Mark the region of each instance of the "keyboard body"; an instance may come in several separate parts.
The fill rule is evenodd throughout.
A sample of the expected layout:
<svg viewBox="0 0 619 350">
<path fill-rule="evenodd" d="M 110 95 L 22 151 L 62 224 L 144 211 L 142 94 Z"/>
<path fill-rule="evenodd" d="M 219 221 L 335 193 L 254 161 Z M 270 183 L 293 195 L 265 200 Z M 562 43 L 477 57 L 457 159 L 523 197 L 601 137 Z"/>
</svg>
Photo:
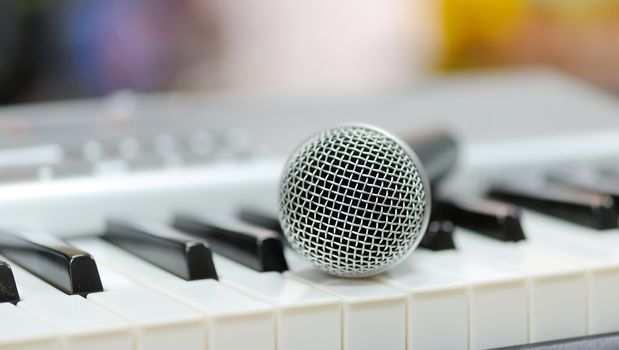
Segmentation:
<svg viewBox="0 0 619 350">
<path fill-rule="evenodd" d="M 61 239 L 93 255 L 99 269 L 104 290 L 84 296 L 66 295 L 1 254 L 0 260 L 10 262 L 21 298 L 16 304 L 0 303 L 0 349 L 168 349 L 177 347 L 193 349 L 475 349 L 494 348 L 619 332 L 619 304 L 614 299 L 619 287 L 619 261 L 613 243 L 619 239 L 619 228 L 599 234 L 555 218 L 525 210 L 523 224 L 528 240 L 515 244 L 484 241 L 465 229 L 456 228 L 456 250 L 438 252 L 420 250 L 399 267 L 367 280 L 345 280 L 323 275 L 286 249 L 287 272 L 258 272 L 217 253 L 213 254 L 219 280 L 184 281 L 100 238 L 109 217 L 122 217 L 145 222 L 169 223 L 174 213 L 185 210 L 223 217 L 235 216 L 241 205 L 276 209 L 278 182 L 285 159 L 295 146 L 314 132 L 333 125 L 362 122 L 377 125 L 405 138 L 425 130 L 447 126 L 462 143 L 459 167 L 442 190 L 446 194 L 476 192 L 488 177 L 561 165 L 619 159 L 619 102 L 599 91 L 554 72 L 534 70 L 455 77 L 428 82 L 405 91 L 377 96 L 289 102 L 172 94 L 145 96 L 122 93 L 103 99 L 3 108 L 0 113 L 0 229 L 18 232 L 40 233 Z"/>
</svg>

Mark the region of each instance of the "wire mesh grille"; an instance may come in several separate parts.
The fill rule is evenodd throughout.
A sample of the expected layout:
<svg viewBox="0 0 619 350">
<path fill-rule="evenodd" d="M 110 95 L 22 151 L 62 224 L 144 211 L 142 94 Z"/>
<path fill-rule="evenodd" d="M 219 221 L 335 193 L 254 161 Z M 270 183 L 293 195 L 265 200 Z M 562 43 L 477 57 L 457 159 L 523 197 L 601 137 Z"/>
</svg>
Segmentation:
<svg viewBox="0 0 619 350">
<path fill-rule="evenodd" d="M 361 277 L 378 273 L 405 257 L 421 238 L 424 231 L 426 208 L 426 189 L 417 165 L 406 149 L 394 139 L 379 131 L 368 127 L 356 126 L 333 129 L 323 132 L 298 148 L 289 161 L 280 185 L 280 220 L 286 236 L 294 249 L 327 273 L 350 277 Z"/>
</svg>

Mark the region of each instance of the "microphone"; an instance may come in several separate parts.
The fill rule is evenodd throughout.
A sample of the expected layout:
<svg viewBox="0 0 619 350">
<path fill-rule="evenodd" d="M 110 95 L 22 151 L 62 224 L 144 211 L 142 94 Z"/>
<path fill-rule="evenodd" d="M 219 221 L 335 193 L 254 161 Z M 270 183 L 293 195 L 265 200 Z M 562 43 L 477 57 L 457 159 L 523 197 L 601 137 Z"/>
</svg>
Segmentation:
<svg viewBox="0 0 619 350">
<path fill-rule="evenodd" d="M 279 189 L 279 219 L 284 234 L 294 250 L 324 272 L 341 277 L 364 277 L 377 274 L 405 259 L 417 246 L 426 230 L 430 216 L 431 200 L 430 179 L 418 155 L 405 143 L 383 130 L 367 125 L 353 125 L 326 130 L 311 138 L 295 150 L 285 166 Z M 420 140 L 421 153 L 432 167 L 434 181 L 442 178 L 452 165 L 439 156 L 442 162 L 431 162 L 438 149 L 449 150 L 456 146 L 451 138 L 444 134 L 437 137 Z"/>
<path fill-rule="evenodd" d="M 414 151 L 424 168 L 428 177 L 432 188 L 436 188 L 440 183 L 453 169 L 456 166 L 458 157 L 458 149 L 457 140 L 450 134 L 444 131 L 441 130 L 404 138 L 403 139 Z"/>
</svg>

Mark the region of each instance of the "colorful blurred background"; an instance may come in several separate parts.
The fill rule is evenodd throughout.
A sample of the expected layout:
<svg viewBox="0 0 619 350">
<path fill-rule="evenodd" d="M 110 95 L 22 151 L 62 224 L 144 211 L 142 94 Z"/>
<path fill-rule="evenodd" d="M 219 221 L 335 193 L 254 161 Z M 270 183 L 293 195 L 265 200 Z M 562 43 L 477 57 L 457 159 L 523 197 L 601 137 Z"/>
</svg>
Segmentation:
<svg viewBox="0 0 619 350">
<path fill-rule="evenodd" d="M 215 93 L 287 96 L 304 96 L 367 93 L 403 88 L 437 75 L 484 69 L 527 66 L 550 66 L 619 94 L 619 0 L 260 0 L 1 0 L 0 5 L 0 104 L 97 96 L 128 89 L 137 91 L 204 90 Z"/>
</svg>

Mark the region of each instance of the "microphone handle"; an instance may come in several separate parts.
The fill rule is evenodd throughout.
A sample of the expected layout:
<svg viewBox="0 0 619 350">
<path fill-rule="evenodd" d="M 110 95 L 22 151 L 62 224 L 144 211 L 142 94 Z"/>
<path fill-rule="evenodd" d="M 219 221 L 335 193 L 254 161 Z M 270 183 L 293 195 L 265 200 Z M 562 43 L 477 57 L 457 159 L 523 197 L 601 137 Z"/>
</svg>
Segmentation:
<svg viewBox="0 0 619 350">
<path fill-rule="evenodd" d="M 444 177 L 450 173 L 456 165 L 458 157 L 458 145 L 456 140 L 451 134 L 442 131 L 425 134 L 403 139 L 413 150 L 418 157 L 426 171 L 428 177 L 432 188 L 436 187 Z"/>
</svg>

